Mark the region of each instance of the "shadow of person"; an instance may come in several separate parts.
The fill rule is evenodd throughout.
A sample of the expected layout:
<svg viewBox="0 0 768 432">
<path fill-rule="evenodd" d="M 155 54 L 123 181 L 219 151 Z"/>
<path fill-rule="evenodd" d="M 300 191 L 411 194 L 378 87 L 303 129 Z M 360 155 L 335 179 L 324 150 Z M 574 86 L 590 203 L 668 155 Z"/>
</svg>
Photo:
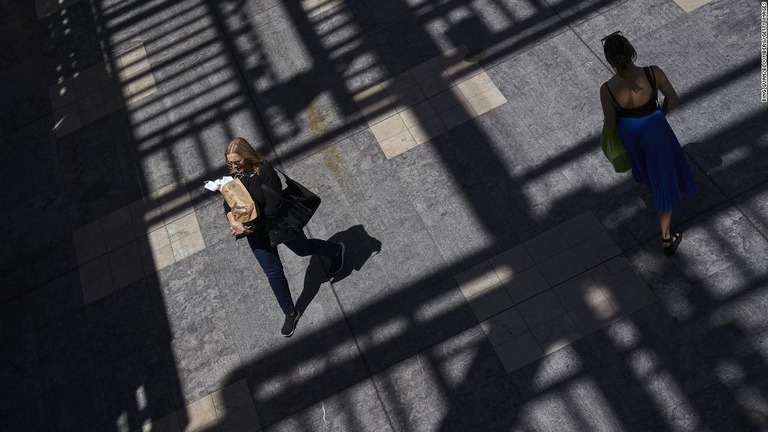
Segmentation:
<svg viewBox="0 0 768 432">
<path fill-rule="evenodd" d="M 328 272 L 329 259 L 318 256 L 312 257 L 306 271 L 303 289 L 296 303 L 296 308 L 303 314 L 318 292 L 321 285 L 326 282 L 334 283 L 342 280 L 348 276 L 354 271 L 360 271 L 368 259 L 381 251 L 382 242 L 367 233 L 362 225 L 356 225 L 334 235 L 327 240 L 334 242 L 343 242 L 346 248 L 344 266 L 339 272 L 331 276 Z"/>
</svg>

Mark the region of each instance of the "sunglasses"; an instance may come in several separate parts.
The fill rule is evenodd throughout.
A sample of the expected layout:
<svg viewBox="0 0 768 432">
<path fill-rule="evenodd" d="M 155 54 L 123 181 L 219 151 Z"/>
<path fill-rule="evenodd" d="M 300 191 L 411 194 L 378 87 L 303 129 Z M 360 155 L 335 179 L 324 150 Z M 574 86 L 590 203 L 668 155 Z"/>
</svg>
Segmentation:
<svg viewBox="0 0 768 432">
<path fill-rule="evenodd" d="M 606 36 L 601 39 L 601 43 L 603 43 L 604 44 L 606 39 L 616 35 L 622 35 L 621 31 L 616 31 Z"/>
<path fill-rule="evenodd" d="M 226 165 L 232 168 L 238 167 L 244 164 L 246 162 L 242 159 L 239 159 L 241 160 L 230 162 L 226 162 Z"/>
</svg>

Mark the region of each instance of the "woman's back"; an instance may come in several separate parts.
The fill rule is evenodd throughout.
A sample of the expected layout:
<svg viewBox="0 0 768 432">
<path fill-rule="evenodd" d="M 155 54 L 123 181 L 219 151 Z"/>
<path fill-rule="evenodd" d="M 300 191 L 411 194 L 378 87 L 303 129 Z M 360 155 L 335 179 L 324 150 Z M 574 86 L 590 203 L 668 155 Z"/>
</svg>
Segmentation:
<svg viewBox="0 0 768 432">
<path fill-rule="evenodd" d="M 653 95 L 653 90 L 651 84 L 646 77 L 643 68 L 635 66 L 626 79 L 616 73 L 607 83 L 608 87 L 616 103 L 621 108 L 631 109 L 641 107 L 650 101 Z"/>
</svg>

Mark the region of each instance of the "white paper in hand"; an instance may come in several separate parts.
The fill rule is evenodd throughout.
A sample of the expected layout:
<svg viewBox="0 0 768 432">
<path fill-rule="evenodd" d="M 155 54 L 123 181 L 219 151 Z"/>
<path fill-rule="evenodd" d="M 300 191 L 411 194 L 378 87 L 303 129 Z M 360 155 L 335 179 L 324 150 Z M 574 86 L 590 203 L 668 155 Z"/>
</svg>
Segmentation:
<svg viewBox="0 0 768 432">
<path fill-rule="evenodd" d="M 211 191 L 216 192 L 220 191 L 222 186 L 228 182 L 233 180 L 233 176 L 224 176 L 221 178 L 216 180 L 210 181 L 205 181 L 204 188 Z"/>
</svg>

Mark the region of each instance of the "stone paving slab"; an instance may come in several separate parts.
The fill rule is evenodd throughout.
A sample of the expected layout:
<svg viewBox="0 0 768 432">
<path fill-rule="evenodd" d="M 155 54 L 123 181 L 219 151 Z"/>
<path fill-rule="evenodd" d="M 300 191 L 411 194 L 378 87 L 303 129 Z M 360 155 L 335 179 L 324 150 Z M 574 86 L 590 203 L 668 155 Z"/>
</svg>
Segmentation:
<svg viewBox="0 0 768 432">
<path fill-rule="evenodd" d="M 0 216 L 4 222 L 0 316 L 0 394 L 0 427 L 4 430 L 486 430 L 693 430 L 748 429 L 766 417 L 766 250 L 764 108 L 758 101 L 756 45 L 757 3 L 748 1 L 594 0 L 576 2 L 517 0 L 493 3 L 368 2 L 214 3 L 32 2 L 5 15 L 1 74 L 0 132 L 4 183 L 24 186 L 5 188 Z M 600 38 L 619 28 L 638 48 L 638 62 L 661 64 L 681 96 L 681 106 L 669 118 L 692 165 L 701 193 L 686 200 L 674 220 L 686 237 L 673 260 L 661 255 L 651 195 L 625 175 L 613 174 L 596 146 L 601 119 L 595 89 L 610 75 L 601 54 Z M 293 296 L 305 313 L 292 340 L 276 335 L 282 315 L 246 243 L 229 238 L 217 195 L 202 190 L 202 181 L 223 175 L 222 145 L 239 134 L 324 199 L 306 233 L 348 244 L 347 268 L 330 278 L 321 259 L 296 257 L 280 247 Z M 383 152 L 368 124 L 369 111 L 354 96 L 378 85 L 387 97 L 414 104 L 425 94 L 410 93 L 403 72 L 431 93 L 442 76 L 429 60 L 460 46 L 480 52 L 480 67 L 507 103 L 471 118 L 478 86 L 465 84 L 428 108 L 394 110 L 406 126 L 425 125 L 424 141 L 395 155 Z M 135 101 L 115 99 L 108 110 L 102 70 L 113 63 L 129 74 L 150 69 L 155 93 Z M 428 128 L 437 108 L 451 106 L 465 122 L 443 131 Z M 173 261 L 130 259 L 169 246 Z M 79 120 L 79 128 L 57 123 L 61 108 Z M 159 233 L 140 247 L 127 247 L 148 230 Z M 147 55 L 119 60 L 138 45 Z M 192 231 L 196 234 L 194 248 L 179 247 Z M 99 280 L 104 291 L 86 289 Z"/>
</svg>

